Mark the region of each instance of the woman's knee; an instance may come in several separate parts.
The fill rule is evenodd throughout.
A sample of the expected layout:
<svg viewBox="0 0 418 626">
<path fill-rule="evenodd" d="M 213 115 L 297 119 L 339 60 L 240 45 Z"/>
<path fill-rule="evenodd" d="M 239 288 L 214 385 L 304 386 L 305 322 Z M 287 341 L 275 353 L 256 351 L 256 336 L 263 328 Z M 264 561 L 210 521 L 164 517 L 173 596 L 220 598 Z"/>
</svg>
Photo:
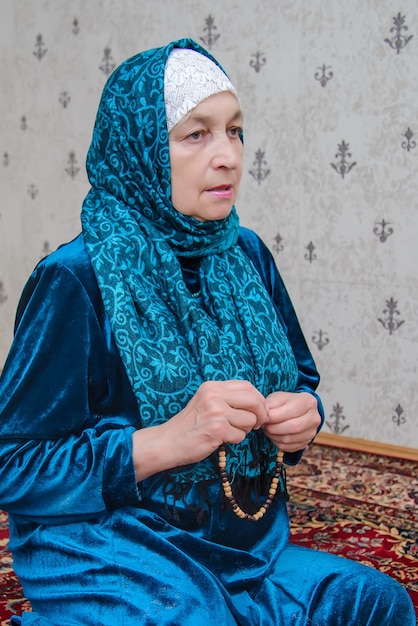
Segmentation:
<svg viewBox="0 0 418 626">
<path fill-rule="evenodd" d="M 347 572 L 338 574 L 325 588 L 319 603 L 323 614 L 323 606 L 328 607 L 327 621 L 312 621 L 312 626 L 318 626 L 322 624 L 348 626 L 416 626 L 415 613 L 410 596 L 402 585 L 390 577 L 364 565 L 356 564 L 356 567 L 349 567 Z"/>
</svg>

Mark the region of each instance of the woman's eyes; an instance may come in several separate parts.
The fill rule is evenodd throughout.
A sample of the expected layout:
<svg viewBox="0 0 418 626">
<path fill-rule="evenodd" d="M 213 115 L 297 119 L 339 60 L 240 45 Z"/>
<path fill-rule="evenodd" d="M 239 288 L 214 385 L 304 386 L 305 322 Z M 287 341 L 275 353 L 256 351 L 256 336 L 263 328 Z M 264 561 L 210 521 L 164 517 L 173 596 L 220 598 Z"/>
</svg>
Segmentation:
<svg viewBox="0 0 418 626">
<path fill-rule="evenodd" d="M 187 136 L 187 139 L 189 139 L 193 141 L 198 141 L 202 139 L 209 131 L 203 130 L 198 130 L 191 133 Z M 228 128 L 227 131 L 228 135 L 233 138 L 239 137 L 241 132 L 242 132 L 242 128 L 237 126 L 233 126 L 235 127 Z"/>
<path fill-rule="evenodd" d="M 242 132 L 242 128 L 238 127 L 233 127 L 228 130 L 229 134 L 233 137 L 239 137 L 241 132 Z"/>
<path fill-rule="evenodd" d="M 198 131 L 195 131 L 189 135 L 187 137 L 193 140 L 197 140 L 201 139 L 204 133 L 203 129 Z"/>
</svg>

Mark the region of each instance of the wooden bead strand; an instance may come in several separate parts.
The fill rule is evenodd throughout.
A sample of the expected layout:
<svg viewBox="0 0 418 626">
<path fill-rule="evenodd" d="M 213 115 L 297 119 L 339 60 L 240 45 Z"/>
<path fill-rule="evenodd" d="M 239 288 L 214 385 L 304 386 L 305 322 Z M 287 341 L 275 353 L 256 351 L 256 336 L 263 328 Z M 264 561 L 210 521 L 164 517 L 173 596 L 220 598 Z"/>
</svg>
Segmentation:
<svg viewBox="0 0 418 626">
<path fill-rule="evenodd" d="M 218 461 L 220 470 L 220 474 L 223 490 L 226 498 L 231 505 L 234 512 L 239 518 L 254 521 L 258 521 L 266 514 L 274 499 L 278 489 L 282 472 L 283 460 L 284 452 L 279 450 L 276 459 L 276 468 L 269 489 L 267 498 L 264 504 L 253 514 L 243 511 L 234 498 L 231 485 L 228 476 L 226 466 L 226 451 L 225 446 L 221 445 L 219 449 L 218 454 Z"/>
</svg>

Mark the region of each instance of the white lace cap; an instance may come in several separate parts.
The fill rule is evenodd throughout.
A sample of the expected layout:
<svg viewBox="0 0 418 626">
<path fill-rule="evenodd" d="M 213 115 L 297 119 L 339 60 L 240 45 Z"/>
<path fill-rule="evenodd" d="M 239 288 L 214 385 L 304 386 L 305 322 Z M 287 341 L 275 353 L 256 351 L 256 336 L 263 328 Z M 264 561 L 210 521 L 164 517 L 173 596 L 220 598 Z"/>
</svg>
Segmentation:
<svg viewBox="0 0 418 626">
<path fill-rule="evenodd" d="M 207 57 L 192 49 L 174 48 L 170 54 L 166 63 L 164 78 L 164 95 L 168 132 L 196 106 L 211 95 L 225 91 L 230 91 L 238 98 L 236 90 L 230 80 L 218 66 Z"/>
</svg>

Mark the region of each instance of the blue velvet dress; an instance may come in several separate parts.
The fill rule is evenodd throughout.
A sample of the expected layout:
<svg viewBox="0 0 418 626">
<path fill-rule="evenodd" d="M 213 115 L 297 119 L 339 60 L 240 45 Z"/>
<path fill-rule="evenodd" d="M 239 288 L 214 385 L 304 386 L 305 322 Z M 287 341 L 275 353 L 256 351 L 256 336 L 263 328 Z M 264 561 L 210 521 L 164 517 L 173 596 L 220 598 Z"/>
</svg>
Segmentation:
<svg viewBox="0 0 418 626">
<path fill-rule="evenodd" d="M 188 626 L 208 625 L 279 626 L 412 626 L 415 622 L 412 604 L 402 587 L 386 576 L 345 559 L 290 545 L 286 499 L 278 497 L 265 517 L 256 523 L 239 519 L 224 504 L 219 480 L 195 485 L 176 500 L 167 491 L 164 473 L 136 484 L 132 456 L 132 434 L 140 425 L 137 404 L 115 344 L 83 239 L 79 237 L 39 263 L 25 289 L 18 309 L 15 336 L 0 382 L 0 507 L 9 512 L 12 550 L 15 570 L 34 611 L 12 619 L 12 624 L 107 626 L 155 625 Z M 315 392 L 319 378 L 285 288 L 270 253 L 254 233 L 241 228 L 239 244 L 253 262 L 271 296 L 294 351 L 299 369 L 298 391 Z M 184 267 L 185 281 L 194 291 L 197 273 Z M 301 454 L 286 454 L 286 463 L 298 463 Z"/>
</svg>

